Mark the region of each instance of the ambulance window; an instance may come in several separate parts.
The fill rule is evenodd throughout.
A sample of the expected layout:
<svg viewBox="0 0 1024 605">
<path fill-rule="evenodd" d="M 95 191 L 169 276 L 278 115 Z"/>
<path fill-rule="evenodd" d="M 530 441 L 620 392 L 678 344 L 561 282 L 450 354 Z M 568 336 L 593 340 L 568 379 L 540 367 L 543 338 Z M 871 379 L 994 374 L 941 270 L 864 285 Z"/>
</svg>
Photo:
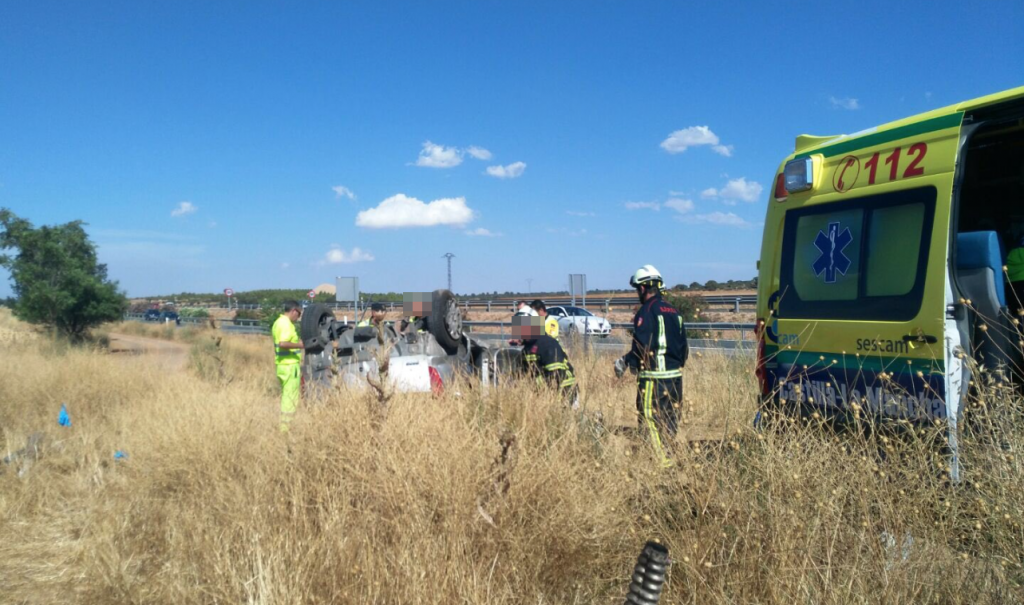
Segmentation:
<svg viewBox="0 0 1024 605">
<path fill-rule="evenodd" d="M 780 278 L 780 298 L 778 312 L 780 318 L 900 321 L 907 321 L 917 316 L 922 302 L 937 190 L 931 186 L 833 202 L 820 203 L 787 211 L 785 220 Z"/>
<path fill-rule="evenodd" d="M 855 300 L 858 296 L 858 286 L 860 266 L 860 238 L 851 234 L 860 234 L 863 217 L 863 209 L 852 209 L 847 211 L 824 214 L 816 214 L 798 217 L 796 231 L 796 257 L 793 262 L 799 267 L 808 268 L 812 270 L 794 271 L 794 288 L 803 301 L 822 301 Z"/>
<path fill-rule="evenodd" d="M 871 213 L 871 224 L 868 230 L 868 239 L 866 282 L 866 296 L 902 296 L 910 292 L 914 286 L 920 251 L 920 245 L 925 215 L 925 206 L 922 202 L 877 209 Z"/>
</svg>

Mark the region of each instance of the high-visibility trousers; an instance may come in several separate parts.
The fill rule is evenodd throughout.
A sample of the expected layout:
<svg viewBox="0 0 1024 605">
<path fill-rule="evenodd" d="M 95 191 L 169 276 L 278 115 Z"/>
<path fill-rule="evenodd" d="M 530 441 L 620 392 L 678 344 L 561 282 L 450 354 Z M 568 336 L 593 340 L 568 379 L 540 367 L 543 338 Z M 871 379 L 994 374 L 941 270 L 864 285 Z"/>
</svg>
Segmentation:
<svg viewBox="0 0 1024 605">
<path fill-rule="evenodd" d="M 637 409 L 641 434 L 645 436 L 654 448 L 655 453 L 663 467 L 673 466 L 670 456 L 671 443 L 675 438 L 678 428 L 678 412 L 676 406 L 681 404 L 683 389 L 683 382 L 681 377 L 656 379 L 650 378 L 638 378 Z"/>
<path fill-rule="evenodd" d="M 300 375 L 300 364 L 293 363 L 276 365 L 276 373 L 282 389 L 280 424 L 280 429 L 283 433 L 288 431 L 290 422 L 294 417 L 299 405 L 301 380 Z"/>
</svg>

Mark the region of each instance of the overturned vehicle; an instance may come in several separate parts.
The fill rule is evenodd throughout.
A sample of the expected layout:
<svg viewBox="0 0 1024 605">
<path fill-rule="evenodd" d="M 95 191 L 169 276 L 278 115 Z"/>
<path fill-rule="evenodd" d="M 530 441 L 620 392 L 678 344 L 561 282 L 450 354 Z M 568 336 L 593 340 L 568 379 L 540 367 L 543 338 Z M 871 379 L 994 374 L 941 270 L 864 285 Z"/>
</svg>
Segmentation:
<svg viewBox="0 0 1024 605">
<path fill-rule="evenodd" d="M 343 384 L 361 389 L 387 380 L 394 389 L 401 392 L 443 392 L 457 375 L 472 377 L 485 387 L 495 385 L 517 373 L 522 364 L 521 351 L 496 344 L 490 346 L 469 336 L 463 329 L 463 319 L 456 297 L 448 290 L 437 290 L 416 310 L 424 315 L 395 324 L 361 326 L 336 319 L 332 310 L 323 304 L 310 305 L 303 313 L 300 325 L 300 336 L 306 348 L 302 366 L 303 384 L 307 390 Z"/>
</svg>

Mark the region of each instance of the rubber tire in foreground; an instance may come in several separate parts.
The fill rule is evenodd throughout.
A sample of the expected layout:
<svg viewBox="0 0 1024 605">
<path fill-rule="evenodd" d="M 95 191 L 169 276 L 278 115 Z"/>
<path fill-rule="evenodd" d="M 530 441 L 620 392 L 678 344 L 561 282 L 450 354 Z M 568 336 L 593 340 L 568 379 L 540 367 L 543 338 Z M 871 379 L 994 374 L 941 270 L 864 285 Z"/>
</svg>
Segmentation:
<svg viewBox="0 0 1024 605">
<path fill-rule="evenodd" d="M 300 323 L 300 337 L 307 351 L 319 352 L 329 345 L 329 326 L 335 319 L 333 312 L 330 308 L 322 304 L 311 304 L 303 311 Z"/>
<path fill-rule="evenodd" d="M 446 350 L 449 354 L 453 354 L 457 351 L 463 335 L 462 326 L 462 318 L 456 297 L 447 289 L 433 291 L 432 300 L 432 311 L 429 321 L 429 328 L 431 333 L 440 346 Z"/>
</svg>

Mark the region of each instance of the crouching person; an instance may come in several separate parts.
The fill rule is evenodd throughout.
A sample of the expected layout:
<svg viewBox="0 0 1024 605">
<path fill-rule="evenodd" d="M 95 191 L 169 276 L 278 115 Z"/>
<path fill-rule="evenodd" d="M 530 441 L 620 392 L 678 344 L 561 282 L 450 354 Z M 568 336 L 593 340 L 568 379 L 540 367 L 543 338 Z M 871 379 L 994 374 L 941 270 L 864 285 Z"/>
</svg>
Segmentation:
<svg viewBox="0 0 1024 605">
<path fill-rule="evenodd" d="M 516 314 L 513 318 L 512 332 L 514 336 L 522 342 L 524 371 L 542 385 L 547 385 L 558 390 L 563 401 L 578 410 L 578 390 L 574 369 L 565 352 L 557 340 L 544 333 L 544 323 L 534 310 L 527 307 Z"/>
</svg>

